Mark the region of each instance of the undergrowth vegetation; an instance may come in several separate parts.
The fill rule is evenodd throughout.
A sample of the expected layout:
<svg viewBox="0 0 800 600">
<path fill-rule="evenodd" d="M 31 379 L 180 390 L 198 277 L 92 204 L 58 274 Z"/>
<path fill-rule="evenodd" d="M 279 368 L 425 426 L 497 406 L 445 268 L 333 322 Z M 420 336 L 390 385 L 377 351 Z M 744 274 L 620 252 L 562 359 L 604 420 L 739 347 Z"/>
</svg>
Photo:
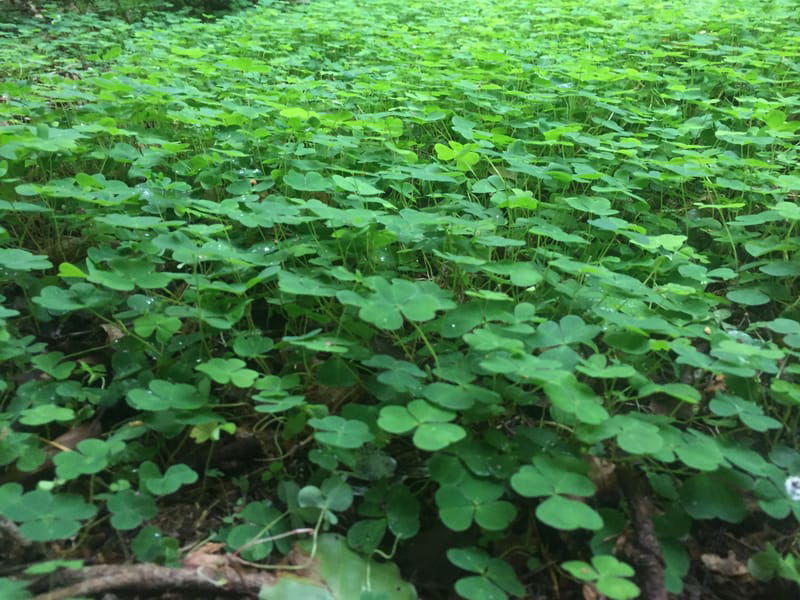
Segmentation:
<svg viewBox="0 0 800 600">
<path fill-rule="evenodd" d="M 126 559 L 172 566 L 209 540 L 246 570 L 280 563 L 300 537 L 313 557 L 323 545 L 345 540 L 367 566 L 354 592 L 324 588 L 325 598 L 411 598 L 414 591 L 393 592 L 374 579 L 389 559 L 429 598 L 452 593 L 471 600 L 535 597 L 633 598 L 662 584 L 673 595 L 707 580 L 703 572 L 734 576 L 704 558 L 732 552 L 738 578 L 800 582 L 795 541 L 800 505 L 786 479 L 800 472 L 797 433 L 800 399 L 800 167 L 800 25 L 795 1 L 417 0 L 321 0 L 303 5 L 269 3 L 208 21 L 168 13 L 136 22 L 65 12 L 0 25 L 0 377 L 0 518 L 40 549 L 37 559 L 4 568 L 0 596 L 25 598 L 51 570 Z M 292 590 L 316 587 L 314 580 L 295 579 Z"/>
</svg>

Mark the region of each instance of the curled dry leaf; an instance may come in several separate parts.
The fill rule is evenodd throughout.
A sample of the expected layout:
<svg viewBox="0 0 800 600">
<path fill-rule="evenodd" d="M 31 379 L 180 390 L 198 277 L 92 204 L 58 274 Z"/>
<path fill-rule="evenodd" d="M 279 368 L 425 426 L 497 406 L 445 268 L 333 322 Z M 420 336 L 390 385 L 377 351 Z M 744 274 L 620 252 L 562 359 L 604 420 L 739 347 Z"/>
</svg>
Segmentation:
<svg viewBox="0 0 800 600">
<path fill-rule="evenodd" d="M 107 340 L 109 344 L 112 344 L 118 340 L 123 338 L 125 335 L 120 328 L 112 324 L 102 324 L 100 328 L 103 328 L 107 335 Z"/>
<path fill-rule="evenodd" d="M 184 567 L 195 568 L 219 569 L 226 565 L 226 556 L 217 553 L 225 545 L 220 543 L 207 543 L 186 555 L 181 562 Z"/>
<path fill-rule="evenodd" d="M 714 572 L 729 576 L 737 576 L 746 575 L 748 571 L 746 564 L 742 563 L 735 555 L 733 551 L 729 551 L 727 557 L 723 558 L 715 554 L 707 553 L 701 555 L 701 560 L 706 568 Z"/>
</svg>

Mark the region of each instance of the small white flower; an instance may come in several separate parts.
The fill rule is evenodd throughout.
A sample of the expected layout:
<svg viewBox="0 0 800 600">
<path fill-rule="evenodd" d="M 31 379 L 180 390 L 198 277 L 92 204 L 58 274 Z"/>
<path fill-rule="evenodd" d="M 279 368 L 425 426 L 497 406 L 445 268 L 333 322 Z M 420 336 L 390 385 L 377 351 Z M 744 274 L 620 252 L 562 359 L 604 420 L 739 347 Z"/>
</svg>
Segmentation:
<svg viewBox="0 0 800 600">
<path fill-rule="evenodd" d="M 800 501 L 800 476 L 789 476 L 785 481 L 785 489 L 787 494 L 791 500 L 796 501 Z"/>
<path fill-rule="evenodd" d="M 459 18 L 459 20 L 462 24 L 466 24 L 470 22 L 470 21 L 469 17 L 463 16 Z"/>
</svg>

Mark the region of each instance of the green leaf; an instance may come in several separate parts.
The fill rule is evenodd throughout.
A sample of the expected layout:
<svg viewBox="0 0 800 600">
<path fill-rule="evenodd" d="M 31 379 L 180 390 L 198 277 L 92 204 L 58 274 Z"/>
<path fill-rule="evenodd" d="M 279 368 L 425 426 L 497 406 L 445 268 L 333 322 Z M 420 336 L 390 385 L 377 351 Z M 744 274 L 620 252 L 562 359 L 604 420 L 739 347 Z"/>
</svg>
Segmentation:
<svg viewBox="0 0 800 600">
<path fill-rule="evenodd" d="M 270 540 L 261 541 L 260 543 L 253 543 L 254 541 L 262 539 L 268 535 L 263 526 L 252 524 L 240 524 L 229 530 L 225 539 L 227 544 L 230 549 L 235 551 L 247 545 L 247 548 L 240 553 L 248 560 L 261 560 L 268 556 L 273 551 L 273 542 Z"/>
<path fill-rule="evenodd" d="M 349 529 L 347 534 L 347 538 L 349 546 L 356 551 L 363 554 L 371 554 L 379 545 L 385 534 L 387 526 L 387 519 L 368 519 L 355 522 Z"/>
<path fill-rule="evenodd" d="M 594 568 L 592 565 L 582 561 L 568 561 L 561 565 L 570 575 L 582 581 L 594 581 L 598 579 L 600 575 Z"/>
<path fill-rule="evenodd" d="M 61 352 L 52 352 L 33 357 L 31 361 L 34 366 L 57 380 L 63 380 L 69 377 L 77 365 L 76 361 L 71 361 L 61 362 L 65 355 Z"/>
<path fill-rule="evenodd" d="M 160 529 L 151 525 L 142 528 L 131 542 L 131 548 L 139 561 L 144 562 L 166 562 L 177 559 L 180 551 L 176 539 L 163 535 Z"/>
<path fill-rule="evenodd" d="M 279 287 L 281 291 L 290 294 L 299 295 L 322 296 L 331 296 L 335 295 L 337 291 L 335 287 L 329 286 L 324 284 L 312 277 L 295 273 L 289 271 L 281 270 L 278 274 Z"/>
<path fill-rule="evenodd" d="M 600 593 L 605 595 L 611 600 L 627 600 L 640 597 L 641 589 L 635 584 L 629 580 L 617 577 L 601 577 L 597 583 L 597 588 Z"/>
<path fill-rule="evenodd" d="M 93 474 L 102 471 L 108 464 L 111 451 L 111 444 L 102 440 L 94 439 L 88 439 L 80 442 L 74 451 L 63 451 L 57 454 L 53 459 L 58 477 L 68 480 L 76 478 L 84 474 Z"/>
<path fill-rule="evenodd" d="M 684 483 L 680 490 L 681 503 L 688 514 L 695 519 L 709 519 L 718 518 L 731 523 L 740 523 L 748 514 L 741 491 L 733 487 L 729 478 L 720 474 L 708 473 L 701 473 L 690 478 Z"/>
<path fill-rule="evenodd" d="M 196 366 L 195 369 L 211 377 L 211 379 L 220 384 L 226 384 L 230 383 L 236 387 L 245 388 L 251 387 L 259 376 L 258 372 L 246 368 L 246 363 L 239 359 L 230 359 L 214 358 Z"/>
<path fill-rule="evenodd" d="M 442 486 L 436 493 L 436 501 L 439 511 L 440 518 L 447 527 L 455 531 L 462 531 L 467 529 L 475 519 L 478 525 L 487 530 L 503 530 L 513 521 L 517 513 L 516 508 L 510 503 L 498 500 L 504 491 L 501 486 L 484 481 L 468 478 L 456 486 Z"/>
<path fill-rule="evenodd" d="M 21 498 L 23 487 L 17 483 L 6 483 L 0 486 L 0 514 L 5 514 L 5 510 L 7 506 L 14 504 Z"/>
<path fill-rule="evenodd" d="M 474 401 L 471 396 L 463 387 L 441 382 L 437 382 L 427 385 L 423 392 L 423 396 L 432 403 L 443 408 L 453 410 L 462 410 L 470 408 L 474 405 Z"/>
<path fill-rule="evenodd" d="M 333 175 L 332 180 L 339 188 L 352 193 L 363 196 L 369 196 L 378 195 L 382 193 L 381 189 L 376 188 L 369 183 L 361 179 L 354 177 L 342 177 L 338 175 Z"/>
<path fill-rule="evenodd" d="M 329 181 L 317 172 L 311 171 L 306 173 L 302 173 L 292 170 L 284 176 L 283 181 L 292 188 L 299 191 L 316 192 L 328 191 L 331 187 Z"/>
<path fill-rule="evenodd" d="M 772 429 L 778 429 L 782 427 L 781 423 L 775 419 L 764 415 L 763 409 L 753 402 L 747 401 L 737 396 L 718 392 L 709 403 L 709 409 L 716 414 L 724 417 L 737 416 L 746 427 L 758 432 L 763 432 Z"/>
<path fill-rule="evenodd" d="M 533 497 L 560 494 L 566 494 L 580 496 L 590 496 L 594 494 L 596 489 L 590 478 L 581 474 L 572 472 L 545 456 L 536 456 L 533 461 L 533 465 L 524 465 L 510 478 L 511 486 L 519 494 L 528 497 Z"/>
<path fill-rule="evenodd" d="M 448 560 L 455 565 L 464 570 L 475 573 L 483 573 L 487 568 L 491 557 L 484 551 L 478 548 L 471 547 L 469 548 L 452 548 L 447 551 Z"/>
<path fill-rule="evenodd" d="M 159 313 L 148 313 L 134 320 L 133 324 L 135 334 L 143 338 L 147 338 L 155 333 L 157 342 L 164 344 L 169 341 L 182 327 L 182 323 L 180 319 L 176 317 L 167 316 Z"/>
<path fill-rule="evenodd" d="M 639 395 L 643 398 L 658 393 L 664 393 L 683 402 L 691 404 L 695 404 L 699 402 L 701 398 L 700 392 L 690 385 L 681 383 L 674 383 L 660 384 L 648 383 L 639 390 Z"/>
<path fill-rule="evenodd" d="M 592 557 L 592 564 L 599 574 L 600 578 L 607 577 L 631 577 L 635 575 L 634 569 L 629 565 L 620 561 L 615 557 L 611 555 L 596 555 Z"/>
<path fill-rule="evenodd" d="M 684 464 L 695 469 L 703 471 L 715 471 L 724 461 L 724 456 L 717 441 L 713 438 L 699 433 L 694 430 L 683 435 L 680 443 L 676 444 L 675 451 L 678 456 Z"/>
<path fill-rule="evenodd" d="M 503 591 L 486 577 L 478 576 L 472 576 L 459 579 L 455 585 L 455 591 L 463 598 L 470 600 L 505 600 L 509 597 Z"/>
<path fill-rule="evenodd" d="M 386 406 L 381 409 L 377 423 L 380 428 L 390 433 L 401 434 L 409 432 L 419 424 L 418 420 L 412 416 L 406 407 L 396 406 Z"/>
<path fill-rule="evenodd" d="M 68 538 L 74 535 L 80 528 L 80 521 L 92 517 L 96 512 L 96 507 L 87 503 L 79 496 L 68 494 L 54 495 L 47 491 L 41 490 L 36 490 L 22 495 L 17 501 L 5 507 L 3 511 L 4 516 L 14 521 L 21 522 L 20 533 L 26 538 L 32 541 L 50 541 Z"/>
<path fill-rule="evenodd" d="M 580 382 L 573 376 L 569 375 L 561 378 L 556 382 L 544 384 L 543 388 L 554 407 L 573 415 L 581 422 L 594 425 L 601 424 L 609 418 L 609 414 L 602 405 L 600 400 L 588 386 Z"/>
<path fill-rule="evenodd" d="M 27 600 L 33 597 L 31 593 L 26 589 L 30 582 L 0 577 L 0 597 L 10 600 Z"/>
<path fill-rule="evenodd" d="M 259 596 L 261 600 L 369 600 L 371 596 L 363 594 L 370 589 L 373 599 L 392 600 L 415 600 L 417 596 L 413 586 L 403 581 L 396 566 L 390 562 L 377 561 L 362 557 L 348 548 L 346 538 L 335 534 L 321 534 L 316 541 L 317 552 L 314 559 L 319 568 L 317 577 L 326 583 L 322 589 L 330 596 L 321 595 L 316 596 L 313 587 L 296 587 L 291 590 L 280 590 L 280 595 L 273 595 L 272 591 L 279 587 L 263 586 Z M 298 543 L 301 559 L 305 561 L 312 545 L 306 540 Z M 282 576 L 279 581 L 290 580 L 294 578 Z"/>
<path fill-rule="evenodd" d="M 611 204 L 608 199 L 601 197 L 593 197 L 581 196 L 579 197 L 564 198 L 567 204 L 576 210 L 602 216 L 611 216 L 619 212 L 611 208 Z"/>
<path fill-rule="evenodd" d="M 535 513 L 538 519 L 547 525 L 562 530 L 573 530 L 581 528 L 592 530 L 600 529 L 603 525 L 602 519 L 596 511 L 584 503 L 561 496 L 552 496 L 537 506 Z"/>
<path fill-rule="evenodd" d="M 58 273 L 59 277 L 66 278 L 81 278 L 85 279 L 88 275 L 76 266 L 70 263 L 66 262 L 59 263 L 59 269 Z"/>
<path fill-rule="evenodd" d="M 433 452 L 443 449 L 448 446 L 465 438 L 466 434 L 465 429 L 458 425 L 450 423 L 422 423 L 415 431 L 412 439 L 415 446 L 422 450 Z"/>
<path fill-rule="evenodd" d="M 770 300 L 769 296 L 756 289 L 738 289 L 726 293 L 726 297 L 733 302 L 749 306 L 757 306 L 767 304 Z"/>
<path fill-rule="evenodd" d="M 358 420 L 350 420 L 337 416 L 328 416 L 323 418 L 313 418 L 308 421 L 308 425 L 316 430 L 314 437 L 320 443 L 340 448 L 352 449 L 361 447 L 374 439 L 366 423 Z"/>
<path fill-rule="evenodd" d="M 259 600 L 294 600 L 302 598 L 304 600 L 339 600 L 326 588 L 324 583 L 320 583 L 312 579 L 298 577 L 290 574 L 279 578 L 274 585 L 263 585 L 259 593 Z"/>
<path fill-rule="evenodd" d="M 203 407 L 207 404 L 207 400 L 196 387 L 186 384 L 169 382 L 164 380 L 155 379 L 150 382 L 147 390 L 137 388 L 129 391 L 127 395 L 128 403 L 134 408 L 147 411 L 160 411 L 173 409 L 180 410 L 191 410 Z"/>
<path fill-rule="evenodd" d="M 233 343 L 233 350 L 239 357 L 246 358 L 252 358 L 265 355 L 274 345 L 273 339 L 263 336 L 257 332 L 242 332 L 235 337 Z"/>
<path fill-rule="evenodd" d="M 655 453 L 662 448 L 664 442 L 659 433 L 659 428 L 656 426 L 639 419 L 622 417 L 616 421 L 621 426 L 621 430 L 616 439 L 620 448 L 632 454 L 650 454 Z"/>
<path fill-rule="evenodd" d="M 391 532 L 396 536 L 402 538 L 410 538 L 418 533 L 420 525 L 420 503 L 407 487 L 401 484 L 396 484 L 391 486 L 387 496 L 386 505 L 387 524 Z"/>
<path fill-rule="evenodd" d="M 20 271 L 27 271 L 48 269 L 52 267 L 52 263 L 44 256 L 37 256 L 25 250 L 19 249 L 0 249 L 0 267 L 4 267 L 11 270 Z"/>
<path fill-rule="evenodd" d="M 151 462 L 147 461 L 140 466 L 140 479 L 143 488 L 157 496 L 169 495 L 175 492 L 184 485 L 191 484 L 198 480 L 198 475 L 193 469 L 182 463 L 171 465 L 162 476 L 156 465 Z M 149 476 L 145 476 L 146 471 Z"/>
<path fill-rule="evenodd" d="M 75 412 L 71 409 L 62 407 L 51 404 L 45 404 L 21 411 L 20 423 L 24 425 L 36 426 L 59 421 L 72 421 L 75 417 Z"/>
<path fill-rule="evenodd" d="M 111 524 L 115 529 L 124 530 L 136 529 L 143 521 L 153 518 L 158 512 L 156 504 L 152 497 L 144 493 L 138 493 L 131 490 L 124 490 L 110 496 L 107 501 L 108 510 L 112 513 Z"/>
</svg>

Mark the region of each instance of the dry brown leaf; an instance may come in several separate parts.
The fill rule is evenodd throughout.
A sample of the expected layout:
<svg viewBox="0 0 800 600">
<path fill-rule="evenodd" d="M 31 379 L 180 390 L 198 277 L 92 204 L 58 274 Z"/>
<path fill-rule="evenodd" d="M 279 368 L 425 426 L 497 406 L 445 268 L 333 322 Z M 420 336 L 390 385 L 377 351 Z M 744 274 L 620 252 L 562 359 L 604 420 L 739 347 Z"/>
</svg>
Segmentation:
<svg viewBox="0 0 800 600">
<path fill-rule="evenodd" d="M 585 583 L 582 587 L 582 594 L 583 600 L 597 600 L 598 594 L 596 588 L 591 584 Z"/>
<path fill-rule="evenodd" d="M 225 556 L 216 553 L 225 545 L 220 543 L 207 543 L 186 555 L 181 562 L 183 566 L 191 568 L 200 568 L 219 569 L 225 566 L 226 562 Z"/>
<path fill-rule="evenodd" d="M 46 443 L 60 450 L 74 450 L 81 441 L 95 437 L 101 433 L 101 424 L 98 419 L 89 423 L 85 423 L 77 426 L 65 432 L 52 440 L 45 440 Z"/>
<path fill-rule="evenodd" d="M 599 494 L 619 488 L 615 473 L 616 465 L 610 461 L 597 457 L 589 456 L 588 460 L 590 467 L 588 475 L 595 485 Z"/>
<path fill-rule="evenodd" d="M 727 557 L 723 558 L 718 555 L 709 553 L 701 555 L 701 560 L 706 568 L 714 572 L 729 576 L 737 576 L 746 575 L 748 571 L 746 564 L 742 563 L 735 555 L 733 551 L 729 550 Z"/>
<path fill-rule="evenodd" d="M 726 380 L 724 374 L 719 374 L 714 376 L 713 382 L 709 383 L 704 389 L 704 392 L 709 393 L 713 393 L 719 391 L 723 392 L 726 391 Z"/>
<path fill-rule="evenodd" d="M 126 336 L 119 327 L 111 324 L 102 324 L 101 326 L 107 334 L 107 340 L 109 345 Z"/>
</svg>

